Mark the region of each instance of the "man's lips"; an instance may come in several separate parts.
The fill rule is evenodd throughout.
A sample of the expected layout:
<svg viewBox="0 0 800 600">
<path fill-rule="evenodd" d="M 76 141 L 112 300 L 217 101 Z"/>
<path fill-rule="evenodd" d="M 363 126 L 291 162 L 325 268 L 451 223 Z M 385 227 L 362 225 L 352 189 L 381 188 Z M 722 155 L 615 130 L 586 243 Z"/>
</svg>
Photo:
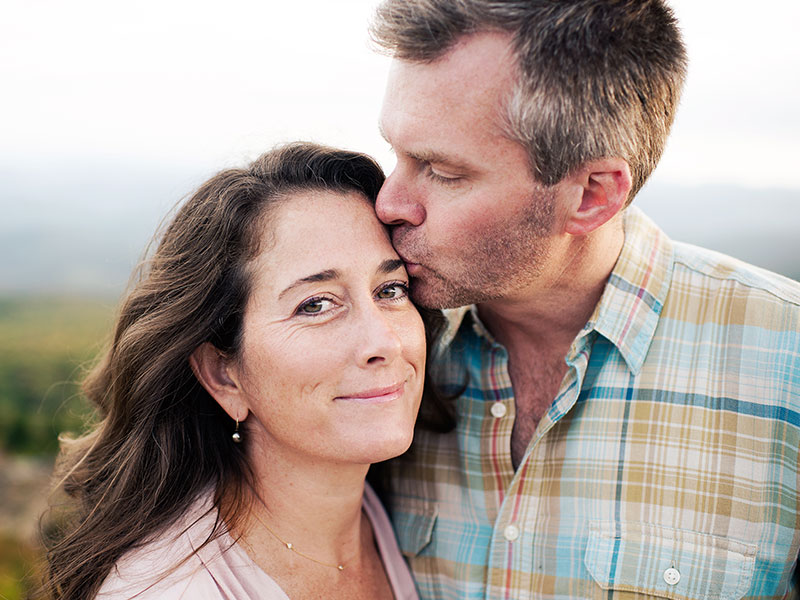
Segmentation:
<svg viewBox="0 0 800 600">
<path fill-rule="evenodd" d="M 376 404 L 389 402 L 402 396 L 405 385 L 405 381 L 399 383 L 384 387 L 360 391 L 343 396 L 336 397 L 334 400 L 339 401 L 350 401 L 365 404 Z"/>
<path fill-rule="evenodd" d="M 422 268 L 420 263 L 415 262 L 406 257 L 402 253 L 398 252 L 399 257 L 403 260 L 405 268 L 410 276 L 413 276 L 415 272 L 419 272 Z"/>
<path fill-rule="evenodd" d="M 409 256 L 405 254 L 405 250 L 409 249 L 411 246 L 409 238 L 411 231 L 407 226 L 399 225 L 392 229 L 391 235 L 393 247 L 398 254 L 401 260 L 403 260 L 407 269 L 417 269 L 420 267 L 420 263 L 416 262 Z"/>
<path fill-rule="evenodd" d="M 409 276 L 414 276 L 419 274 L 423 267 L 418 263 L 404 261 L 405 267 L 407 272 Z"/>
</svg>

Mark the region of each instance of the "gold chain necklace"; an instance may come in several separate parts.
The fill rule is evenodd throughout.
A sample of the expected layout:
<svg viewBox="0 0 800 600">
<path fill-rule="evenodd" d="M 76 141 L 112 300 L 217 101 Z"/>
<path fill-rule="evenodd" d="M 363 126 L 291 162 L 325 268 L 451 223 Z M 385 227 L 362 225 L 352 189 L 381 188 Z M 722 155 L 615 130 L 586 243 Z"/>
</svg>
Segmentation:
<svg viewBox="0 0 800 600">
<path fill-rule="evenodd" d="M 290 542 L 284 540 L 279 536 L 263 521 L 259 517 L 254 511 L 253 514 L 258 522 L 262 525 L 283 545 L 290 550 L 302 557 L 321 565 L 332 568 L 336 568 L 339 571 L 344 571 L 345 567 L 343 564 L 333 564 L 324 562 L 301 552 Z"/>
</svg>

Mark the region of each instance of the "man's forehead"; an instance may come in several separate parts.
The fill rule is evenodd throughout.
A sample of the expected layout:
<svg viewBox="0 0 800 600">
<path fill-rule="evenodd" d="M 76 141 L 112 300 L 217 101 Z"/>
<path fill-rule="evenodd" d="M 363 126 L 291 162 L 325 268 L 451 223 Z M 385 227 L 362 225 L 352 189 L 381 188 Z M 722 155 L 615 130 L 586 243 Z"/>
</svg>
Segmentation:
<svg viewBox="0 0 800 600">
<path fill-rule="evenodd" d="M 407 73 L 416 77 L 429 75 L 437 77 L 453 77 L 466 75 L 484 79 L 499 70 L 504 71 L 515 64 L 515 57 L 512 35 L 505 32 L 490 31 L 471 34 L 463 36 L 438 57 L 429 61 L 413 61 L 394 58 L 390 66 L 390 74 Z"/>
<path fill-rule="evenodd" d="M 453 49 L 451 54 L 431 63 L 414 63 L 395 59 L 389 73 L 379 120 L 379 129 L 384 138 L 394 145 L 398 142 L 398 135 L 420 127 L 426 128 L 420 134 L 429 134 L 441 128 L 448 129 L 457 126 L 474 131 L 488 126 L 493 130 L 503 126 L 506 103 L 514 87 L 515 68 L 508 50 L 508 43 L 504 36 L 488 35 L 481 38 L 473 38 Z M 483 51 L 490 51 L 491 57 Z"/>
</svg>

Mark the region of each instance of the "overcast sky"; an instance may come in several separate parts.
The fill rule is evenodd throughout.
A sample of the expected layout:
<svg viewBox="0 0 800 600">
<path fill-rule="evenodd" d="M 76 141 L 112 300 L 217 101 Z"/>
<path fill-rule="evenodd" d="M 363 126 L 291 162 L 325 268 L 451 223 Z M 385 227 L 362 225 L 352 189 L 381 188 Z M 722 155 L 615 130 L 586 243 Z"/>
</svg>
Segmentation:
<svg viewBox="0 0 800 600">
<path fill-rule="evenodd" d="M 99 0 L 4 0 L 0 30 L 0 165 L 36 162 L 46 169 L 51 166 L 109 161 L 216 168 L 244 162 L 279 141 L 304 138 L 370 152 L 389 169 L 393 162 L 375 128 L 389 60 L 370 51 L 365 27 L 376 3 L 372 0 L 234 1 L 143 0 L 135 2 Z M 795 0 L 766 0 L 756 3 L 733 0 L 673 0 L 672 4 L 685 32 L 690 58 L 690 75 L 671 140 L 655 178 L 668 183 L 726 183 L 757 187 L 800 188 L 800 118 L 800 45 L 795 27 L 800 20 L 800 3 Z"/>
</svg>

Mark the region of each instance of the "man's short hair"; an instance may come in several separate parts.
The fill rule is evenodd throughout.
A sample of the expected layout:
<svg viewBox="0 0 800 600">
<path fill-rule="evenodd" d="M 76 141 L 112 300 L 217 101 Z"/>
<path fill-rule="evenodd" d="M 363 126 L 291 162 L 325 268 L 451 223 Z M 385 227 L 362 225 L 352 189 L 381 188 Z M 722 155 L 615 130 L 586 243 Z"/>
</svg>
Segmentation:
<svg viewBox="0 0 800 600">
<path fill-rule="evenodd" d="M 553 185 L 584 163 L 597 158 L 622 157 L 631 167 L 633 185 L 627 201 L 635 196 L 660 159 L 678 104 L 686 70 L 686 53 L 674 15 L 663 0 L 385 0 L 378 9 L 371 27 L 372 40 L 397 59 L 415 62 L 433 62 L 467 35 L 501 30 L 512 35 L 518 73 L 517 83 L 505 108 L 507 134 L 527 148 L 534 177 L 543 185 Z"/>
</svg>

